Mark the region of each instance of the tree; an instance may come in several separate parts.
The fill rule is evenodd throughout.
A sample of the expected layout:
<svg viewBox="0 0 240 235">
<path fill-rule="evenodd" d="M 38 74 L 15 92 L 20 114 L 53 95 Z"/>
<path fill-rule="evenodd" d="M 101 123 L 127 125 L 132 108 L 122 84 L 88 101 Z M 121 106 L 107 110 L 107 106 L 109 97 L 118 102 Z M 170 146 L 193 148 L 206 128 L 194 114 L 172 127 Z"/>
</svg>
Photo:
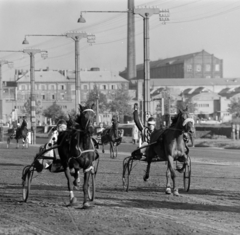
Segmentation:
<svg viewBox="0 0 240 235">
<path fill-rule="evenodd" d="M 25 111 L 25 115 L 28 117 L 30 116 L 31 112 L 31 101 L 30 96 L 26 102 L 25 102 L 23 106 L 24 106 Z M 36 106 L 35 104 L 35 111 L 36 115 L 40 115 L 42 112 L 42 107 L 40 102 L 35 102 Z"/>
<path fill-rule="evenodd" d="M 188 107 L 188 111 L 189 113 L 193 113 L 194 114 L 197 109 L 197 104 L 193 102 L 194 101 L 190 98 L 185 98 L 187 99 L 183 100 L 182 101 L 177 103 L 177 109 L 186 109 L 184 108 Z"/>
<path fill-rule="evenodd" d="M 228 110 L 227 111 L 235 117 L 240 117 L 240 97 L 236 98 L 232 98 L 230 103 L 229 106 Z"/>
<path fill-rule="evenodd" d="M 111 99 L 112 101 L 108 103 L 109 110 L 114 113 L 115 113 L 119 114 L 122 119 L 124 115 L 131 116 L 132 116 L 132 109 L 129 104 L 131 98 L 129 95 L 128 90 L 125 89 L 123 85 L 122 87 L 115 92 L 116 93 L 111 94 Z"/>
<path fill-rule="evenodd" d="M 93 90 L 90 91 L 87 98 L 86 105 L 92 105 L 94 102 L 95 106 L 96 109 L 96 107 L 97 97 L 98 99 L 99 112 L 102 113 L 105 111 L 107 111 L 108 104 L 107 102 L 107 98 L 105 94 L 101 93 L 101 92 L 96 85 L 95 85 Z"/>
<path fill-rule="evenodd" d="M 61 119 L 67 120 L 67 116 L 66 115 L 62 110 L 60 106 L 56 104 L 56 103 L 55 101 L 52 105 L 47 108 L 48 109 L 43 110 L 43 116 L 48 117 L 46 118 L 51 118 L 54 123 L 56 123 Z"/>
</svg>

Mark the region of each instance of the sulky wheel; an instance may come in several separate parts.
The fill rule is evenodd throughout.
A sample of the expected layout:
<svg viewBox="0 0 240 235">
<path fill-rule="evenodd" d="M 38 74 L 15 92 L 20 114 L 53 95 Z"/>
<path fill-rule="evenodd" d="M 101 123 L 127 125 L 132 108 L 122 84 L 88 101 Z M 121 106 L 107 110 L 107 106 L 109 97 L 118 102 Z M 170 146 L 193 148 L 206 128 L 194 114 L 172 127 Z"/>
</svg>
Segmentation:
<svg viewBox="0 0 240 235">
<path fill-rule="evenodd" d="M 89 177 L 88 188 L 88 196 L 90 201 L 94 201 L 95 197 L 95 173 L 93 172 L 91 172 Z"/>
<path fill-rule="evenodd" d="M 31 184 L 33 175 L 33 171 L 30 168 L 30 166 L 28 166 L 23 169 L 22 182 L 23 192 L 22 190 L 23 201 L 26 202 L 27 202 L 29 196 Z"/>
<path fill-rule="evenodd" d="M 123 173 L 122 177 L 123 187 L 126 192 L 128 192 L 129 188 L 129 182 L 130 174 L 129 165 L 129 161 L 125 161 L 127 162 L 124 162 L 123 167 Z"/>
<path fill-rule="evenodd" d="M 191 160 L 189 154 L 188 156 L 188 164 L 185 168 L 183 176 L 183 183 L 184 189 L 187 193 L 188 192 L 190 188 L 191 178 Z"/>
</svg>

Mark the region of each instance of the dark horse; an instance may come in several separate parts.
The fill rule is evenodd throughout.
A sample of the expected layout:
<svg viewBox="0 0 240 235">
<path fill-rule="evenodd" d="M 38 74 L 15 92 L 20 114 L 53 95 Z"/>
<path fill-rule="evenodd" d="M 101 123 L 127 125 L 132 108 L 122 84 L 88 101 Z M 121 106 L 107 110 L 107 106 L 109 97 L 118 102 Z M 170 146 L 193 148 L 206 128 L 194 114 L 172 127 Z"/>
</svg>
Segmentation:
<svg viewBox="0 0 240 235">
<path fill-rule="evenodd" d="M 79 170 L 83 168 L 84 178 L 83 191 L 84 195 L 83 206 L 84 208 L 88 208 L 90 206 L 88 200 L 88 184 L 91 171 L 95 170 L 93 169 L 93 161 L 99 156 L 93 144 L 92 139 L 93 131 L 94 133 L 93 121 L 95 114 L 92 108 L 84 107 L 79 104 L 79 109 L 80 113 L 77 117 L 74 124 L 71 128 L 66 131 L 60 132 L 58 138 L 57 145 L 58 143 L 58 150 L 61 161 L 68 183 L 68 188 L 70 196 L 70 205 L 76 204 L 77 200 L 73 192 L 73 185 L 77 186 L 77 181 Z M 72 179 L 72 175 L 74 176 L 75 180 Z"/>
<path fill-rule="evenodd" d="M 116 116 L 115 115 L 112 119 L 112 126 L 109 128 L 104 129 L 101 135 L 102 150 L 103 154 L 105 152 L 104 148 L 104 144 L 105 145 L 109 143 L 110 145 L 110 157 L 115 158 L 113 157 L 117 157 L 117 146 L 121 143 L 122 137 L 122 130 L 119 130 L 118 127 L 118 120 Z"/>
<path fill-rule="evenodd" d="M 188 133 L 192 134 L 194 130 L 194 120 L 188 117 L 187 107 L 185 110 L 179 110 L 177 116 L 172 119 L 172 124 L 167 128 L 164 131 L 160 130 L 155 130 L 152 134 L 150 140 L 150 146 L 146 150 L 147 162 L 147 166 L 146 173 L 144 176 L 144 180 L 147 180 L 149 177 L 150 167 L 152 160 L 156 155 L 160 157 L 162 161 L 167 161 L 167 166 L 166 179 L 167 179 L 166 186 L 166 193 L 171 195 L 171 185 L 169 179 L 171 174 L 173 185 L 174 195 L 178 196 L 179 195 L 175 180 L 176 174 L 173 163 L 177 160 L 183 162 L 183 167 L 180 169 L 176 169 L 180 172 L 183 172 L 188 163 L 187 151 L 188 149 L 184 140 L 184 134 Z"/>
<path fill-rule="evenodd" d="M 27 124 L 25 120 L 23 120 L 22 125 L 20 127 L 16 127 L 16 125 L 11 129 L 8 130 L 7 147 L 8 149 L 10 144 L 11 139 L 16 139 L 17 146 L 15 147 L 18 148 L 19 148 L 19 140 L 22 139 L 23 148 L 24 147 L 28 148 L 28 141 L 27 136 L 28 138 L 28 132 L 29 132 L 27 128 Z"/>
</svg>

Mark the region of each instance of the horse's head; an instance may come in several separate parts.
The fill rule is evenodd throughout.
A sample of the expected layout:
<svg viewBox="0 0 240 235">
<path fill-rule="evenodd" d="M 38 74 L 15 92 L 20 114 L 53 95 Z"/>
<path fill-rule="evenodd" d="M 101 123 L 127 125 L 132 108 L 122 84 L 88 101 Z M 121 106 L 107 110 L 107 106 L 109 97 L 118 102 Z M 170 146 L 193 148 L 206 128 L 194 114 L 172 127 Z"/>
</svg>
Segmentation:
<svg viewBox="0 0 240 235">
<path fill-rule="evenodd" d="M 180 125 L 177 127 L 182 128 L 183 132 L 189 133 L 193 133 L 194 131 L 194 119 L 190 117 L 188 110 L 188 108 L 187 108 L 183 110 L 179 110 L 179 111 L 178 115 L 174 118 L 174 123 L 175 121 L 177 125 Z"/>
<path fill-rule="evenodd" d="M 81 130 L 85 132 L 88 132 L 89 134 L 93 134 L 94 130 L 93 122 L 94 122 L 95 113 L 93 109 L 94 105 L 94 103 L 91 107 L 79 105 L 79 110 L 80 114 L 77 119 L 77 123 L 79 124 Z"/>
</svg>

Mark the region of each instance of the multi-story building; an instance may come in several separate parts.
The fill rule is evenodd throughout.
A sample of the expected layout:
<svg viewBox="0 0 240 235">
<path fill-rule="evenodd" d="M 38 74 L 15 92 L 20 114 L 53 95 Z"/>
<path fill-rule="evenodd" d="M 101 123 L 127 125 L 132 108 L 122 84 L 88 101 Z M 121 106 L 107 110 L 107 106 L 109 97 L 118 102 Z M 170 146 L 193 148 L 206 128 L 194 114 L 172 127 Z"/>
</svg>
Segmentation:
<svg viewBox="0 0 240 235">
<path fill-rule="evenodd" d="M 35 71 L 35 87 L 36 101 L 44 110 L 55 102 L 62 107 L 62 110 L 66 112 L 75 108 L 75 72 L 66 70 L 56 71 L 47 69 L 45 70 L 39 70 Z M 10 87 L 11 84 L 6 82 L 6 77 L 3 83 L 4 87 L 3 98 L 3 121 L 6 123 L 11 115 L 13 109 L 17 108 L 18 116 L 25 116 L 24 104 L 30 96 L 31 90 L 30 75 L 30 71 L 16 71 L 15 76 L 16 83 L 14 83 L 17 87 Z M 123 85 L 128 90 L 129 83 L 127 80 L 119 76 L 117 72 L 103 71 L 97 68 L 93 68 L 89 70 L 80 71 L 81 87 L 81 101 L 85 101 L 90 90 L 94 89 L 96 85 L 100 91 L 106 95 L 113 92 Z M 43 117 L 37 117 L 41 119 Z"/>
<path fill-rule="evenodd" d="M 164 79 L 167 78 L 223 78 L 223 60 L 216 57 L 214 55 L 202 50 L 202 51 L 189 54 L 159 60 L 150 62 L 150 78 Z M 139 64 L 141 65 L 137 65 L 137 74 L 136 79 L 143 79 L 144 75 L 144 64 Z M 122 72 L 121 71 L 120 76 L 127 78 L 127 70 L 126 70 Z"/>
<path fill-rule="evenodd" d="M 203 114 L 219 120 L 227 121 L 231 120 L 231 116 L 228 111 L 228 107 L 230 103 L 232 98 L 240 97 L 240 78 L 224 79 L 225 78 L 203 79 L 196 79 L 189 78 L 187 79 L 151 79 L 151 88 L 152 110 L 153 114 L 157 108 L 161 113 L 165 113 L 170 112 L 166 108 L 158 109 L 161 104 L 168 101 L 164 95 L 168 91 L 168 96 L 176 101 L 191 99 L 191 102 L 196 106 L 195 115 Z M 138 92 L 140 98 L 143 96 L 141 88 Z M 172 109 L 172 113 L 177 112 L 176 108 Z M 141 83 L 144 81 L 139 79 L 137 83 Z M 172 102 L 175 107 L 177 102 Z M 165 102 L 161 101 L 165 99 Z M 138 86 L 141 87 L 141 84 Z"/>
</svg>

